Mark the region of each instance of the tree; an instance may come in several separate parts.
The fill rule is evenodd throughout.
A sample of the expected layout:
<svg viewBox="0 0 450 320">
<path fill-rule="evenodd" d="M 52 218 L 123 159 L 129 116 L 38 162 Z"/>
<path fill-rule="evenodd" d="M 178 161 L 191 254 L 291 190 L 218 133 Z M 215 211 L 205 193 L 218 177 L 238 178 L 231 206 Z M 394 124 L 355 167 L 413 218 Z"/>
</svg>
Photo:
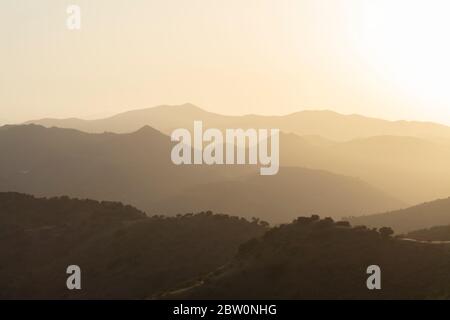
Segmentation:
<svg viewBox="0 0 450 320">
<path fill-rule="evenodd" d="M 351 224 L 347 221 L 339 221 L 335 223 L 337 224 L 335 225 L 342 227 L 351 227 Z"/>
<path fill-rule="evenodd" d="M 389 227 L 383 227 L 379 229 L 379 231 L 380 235 L 384 238 L 387 238 L 393 235 L 394 233 L 393 229 Z"/>
</svg>

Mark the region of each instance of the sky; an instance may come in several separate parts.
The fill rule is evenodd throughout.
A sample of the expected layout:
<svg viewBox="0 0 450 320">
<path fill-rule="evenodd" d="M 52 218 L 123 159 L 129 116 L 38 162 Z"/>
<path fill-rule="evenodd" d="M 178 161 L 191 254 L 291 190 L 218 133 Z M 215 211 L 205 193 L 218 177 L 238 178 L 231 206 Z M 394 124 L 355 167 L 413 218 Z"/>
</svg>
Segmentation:
<svg viewBox="0 0 450 320">
<path fill-rule="evenodd" d="M 181 104 L 189 102 L 210 111 L 225 114 L 285 114 L 302 110 L 327 109 L 347 114 L 354 113 L 394 120 L 398 119 L 432 121 L 450 124 L 450 43 L 448 39 L 450 2 L 445 0 L 163 0 L 1 0 L 0 8 L 0 122 L 17 122 L 46 117 L 64 117 L 100 118 L 124 111 L 164 104 Z M 66 27 L 67 5 L 79 5 L 81 9 L 81 29 L 73 32 Z"/>
</svg>

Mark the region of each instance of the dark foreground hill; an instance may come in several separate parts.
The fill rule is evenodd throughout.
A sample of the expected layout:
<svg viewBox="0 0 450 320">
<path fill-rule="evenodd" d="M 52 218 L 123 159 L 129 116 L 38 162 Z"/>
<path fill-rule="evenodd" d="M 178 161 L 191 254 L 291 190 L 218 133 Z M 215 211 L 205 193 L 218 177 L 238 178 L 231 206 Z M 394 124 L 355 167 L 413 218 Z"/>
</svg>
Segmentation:
<svg viewBox="0 0 450 320">
<path fill-rule="evenodd" d="M 260 236 L 266 229 L 265 225 L 257 221 L 249 222 L 241 218 L 203 213 L 194 215 L 189 214 L 172 218 L 149 217 L 135 208 L 117 203 L 70 199 L 66 197 L 47 199 L 39 199 L 26 195 L 14 193 L 0 193 L 0 299 L 49 298 L 74 299 L 85 298 L 107 298 L 142 299 L 209 272 L 226 263 L 237 251 L 239 245 L 254 237 Z M 66 287 L 66 267 L 74 264 L 80 266 L 82 274 L 82 291 L 69 291 Z"/>
<path fill-rule="evenodd" d="M 435 245 L 401 240 L 390 237 L 390 229 L 371 230 L 363 227 L 352 228 L 343 222 L 335 223 L 330 219 L 321 220 L 317 217 L 311 218 L 300 218 L 291 224 L 273 228 L 258 240 L 251 240 L 241 246 L 239 252 L 227 266 L 219 269 L 200 280 L 192 283 L 188 286 L 175 288 L 161 297 L 168 299 L 178 298 L 199 299 L 206 297 L 213 299 L 391 299 L 396 298 L 409 299 L 450 298 L 450 247 L 446 245 Z M 368 290 L 366 283 L 368 277 L 367 266 L 378 265 L 381 269 L 381 290 Z"/>
<path fill-rule="evenodd" d="M 388 212 L 357 217 L 345 218 L 354 225 L 365 225 L 371 227 L 377 227 L 388 226 L 394 229 L 398 233 L 407 233 L 415 230 L 450 224 L 450 198 L 447 198 L 425 203 L 405 209 Z"/>
<path fill-rule="evenodd" d="M 266 224 L 257 220 L 250 222 L 245 219 L 209 213 L 187 214 L 171 218 L 158 216 L 148 217 L 141 211 L 121 203 L 71 199 L 66 197 L 43 199 L 16 193 L 0 193 L 0 298 L 58 298 L 65 299 L 112 298 L 135 299 L 151 298 L 228 299 L 385 299 L 398 298 L 417 299 L 450 298 L 450 245 L 406 241 L 391 237 L 392 230 L 384 227 L 378 231 L 360 227 L 351 228 L 347 222 L 334 222 L 330 218 L 321 220 L 316 216 L 309 218 L 299 218 L 292 223 L 269 229 Z M 66 287 L 66 267 L 73 264 L 80 265 L 82 272 L 82 291 L 69 291 Z M 370 264 L 381 267 L 381 291 L 371 291 L 366 288 L 367 268 Z"/>
</svg>

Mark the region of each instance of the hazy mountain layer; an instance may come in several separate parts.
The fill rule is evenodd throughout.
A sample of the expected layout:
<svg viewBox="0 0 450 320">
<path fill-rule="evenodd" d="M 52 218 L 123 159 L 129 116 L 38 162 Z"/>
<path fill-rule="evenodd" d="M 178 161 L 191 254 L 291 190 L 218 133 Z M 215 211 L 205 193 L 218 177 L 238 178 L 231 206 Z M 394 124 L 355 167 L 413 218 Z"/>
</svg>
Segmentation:
<svg viewBox="0 0 450 320">
<path fill-rule="evenodd" d="M 345 218 L 354 225 L 365 225 L 371 227 L 375 227 L 388 226 L 394 229 L 398 233 L 403 233 L 421 229 L 450 224 L 450 198 L 425 203 L 401 210 L 359 217 Z"/>
<path fill-rule="evenodd" d="M 70 129 L 46 128 L 34 125 L 22 126 L 8 126 L 0 128 L 0 191 L 18 191 L 43 196 L 67 195 L 76 197 L 120 201 L 134 205 L 150 213 L 176 213 L 195 212 L 208 209 L 220 212 L 239 214 L 247 217 L 262 216 L 269 221 L 286 222 L 299 215 L 313 212 L 336 217 L 373 213 L 403 207 L 402 203 L 358 180 L 313 170 L 281 168 L 280 173 L 273 177 L 261 177 L 255 166 L 193 166 L 189 165 L 177 166 L 171 162 L 170 153 L 173 145 L 169 137 L 149 127 L 145 127 L 131 134 L 89 134 Z"/>
<path fill-rule="evenodd" d="M 108 118 L 96 120 L 68 119 L 48 119 L 34 120 L 29 122 L 51 127 L 53 126 L 78 129 L 83 131 L 100 133 L 105 131 L 121 133 L 133 132 L 146 125 L 153 127 L 167 134 L 178 128 L 192 128 L 194 120 L 203 120 L 205 127 L 223 128 L 278 128 L 286 132 L 290 132 L 302 135 L 317 135 L 334 140 L 346 140 L 383 135 L 394 135 L 433 138 L 450 138 L 450 127 L 433 123 L 402 121 L 389 121 L 355 115 L 343 115 L 330 111 L 303 111 L 283 116 L 263 116 L 257 115 L 235 116 L 226 116 L 205 111 L 191 104 L 186 104 L 179 106 L 161 106 L 122 113 Z"/>
<path fill-rule="evenodd" d="M 442 226 L 437 226 L 429 228 L 412 231 L 406 234 L 401 236 L 408 239 L 413 239 L 418 241 L 437 242 L 450 242 L 450 225 L 446 225 Z"/>
<path fill-rule="evenodd" d="M 410 204 L 414 204 L 450 196 L 450 146 L 442 143 L 419 138 L 394 136 L 380 136 L 343 142 L 333 142 L 318 138 L 302 137 L 291 134 L 282 136 L 280 144 L 281 164 L 289 166 L 299 166 L 326 170 L 336 173 L 358 177 L 378 188 Z"/>
<path fill-rule="evenodd" d="M 409 204 L 415 204 L 434 199 L 450 196 L 450 127 L 431 123 L 399 121 L 394 122 L 353 115 L 343 115 L 328 111 L 304 111 L 284 116 L 260 116 L 256 115 L 238 116 L 225 116 L 208 112 L 190 104 L 179 106 L 163 106 L 126 112 L 106 119 L 88 121 L 77 119 L 47 119 L 32 121 L 48 127 L 52 126 L 74 128 L 89 132 L 129 132 L 137 130 L 147 124 L 169 135 L 177 127 L 192 129 L 194 120 L 203 120 L 204 127 L 224 128 L 279 128 L 285 133 L 295 133 L 282 135 L 280 144 L 281 162 L 283 166 L 297 166 L 325 170 L 340 174 L 358 177 L 387 193 Z"/>
<path fill-rule="evenodd" d="M 283 223 L 291 220 L 298 216 L 308 216 L 312 213 L 340 218 L 351 212 L 361 215 L 367 212 L 377 212 L 378 208 L 386 207 L 399 208 L 402 203 L 358 179 L 334 174 L 324 171 L 290 167 L 282 167 L 276 176 L 262 176 L 255 174 L 233 181 L 219 182 L 195 186 L 154 205 L 156 208 L 172 214 L 177 213 L 212 209 L 218 212 L 231 212 L 237 215 L 247 217 L 258 217 L 276 223 Z"/>
</svg>

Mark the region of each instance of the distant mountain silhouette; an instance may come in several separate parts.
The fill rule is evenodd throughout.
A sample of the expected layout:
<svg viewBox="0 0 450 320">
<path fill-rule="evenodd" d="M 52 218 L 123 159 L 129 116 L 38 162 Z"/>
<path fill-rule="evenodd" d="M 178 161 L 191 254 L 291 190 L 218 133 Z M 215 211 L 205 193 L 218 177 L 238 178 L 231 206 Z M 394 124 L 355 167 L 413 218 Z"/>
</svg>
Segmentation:
<svg viewBox="0 0 450 320">
<path fill-rule="evenodd" d="M 170 161 L 171 142 L 169 137 L 147 126 L 133 133 L 120 135 L 111 133 L 97 134 L 89 134 L 70 129 L 46 128 L 34 125 L 26 126 L 8 126 L 0 128 L 0 147 L 4 150 L 0 155 L 0 190 L 24 192 L 44 196 L 68 195 L 77 197 L 119 201 L 130 203 L 147 211 L 151 209 L 151 203 L 198 183 L 207 183 L 226 179 L 231 176 L 253 171 L 241 166 L 224 167 L 218 166 L 176 166 Z"/>
<path fill-rule="evenodd" d="M 271 229 L 258 239 L 253 239 L 240 246 L 239 252 L 230 263 L 203 277 L 184 285 L 175 287 L 159 297 L 165 299 L 239 299 L 435 299 L 448 299 L 450 295 L 449 275 L 448 270 L 450 266 L 450 246 L 426 244 L 396 239 L 389 236 L 392 230 L 387 229 L 373 230 L 362 227 L 352 228 L 343 222 L 335 223 L 330 219 L 320 220 L 316 217 L 298 219 L 292 223 Z M 378 265 L 381 270 L 381 290 L 368 290 L 366 282 L 369 277 L 366 269 L 372 265 Z"/>
<path fill-rule="evenodd" d="M 282 166 L 303 167 L 329 171 L 339 174 L 358 177 L 379 189 L 410 205 L 450 196 L 450 127 L 431 123 L 399 121 L 388 121 L 353 115 L 343 115 L 329 111 L 304 111 L 284 116 L 260 116 L 256 115 L 238 116 L 225 116 L 205 111 L 191 104 L 179 106 L 163 106 L 126 112 L 106 119 L 88 121 L 77 119 L 68 119 L 64 120 L 46 119 L 33 122 L 49 127 L 53 126 L 73 128 L 89 132 L 102 132 L 106 131 L 121 132 L 135 131 L 145 125 L 149 125 L 169 135 L 176 128 L 192 128 L 194 120 L 203 120 L 205 127 L 230 128 L 280 128 L 282 132 L 280 147 Z"/>
<path fill-rule="evenodd" d="M 450 139 L 450 127 L 434 123 L 406 121 L 389 121 L 355 115 L 344 115 L 329 111 L 303 111 L 283 116 L 262 116 L 258 115 L 228 116 L 208 112 L 191 104 L 186 104 L 178 106 L 169 106 L 165 105 L 144 109 L 125 112 L 108 118 L 95 120 L 85 120 L 73 118 L 67 119 L 47 119 L 35 120 L 28 122 L 50 127 L 72 128 L 88 132 L 100 133 L 105 132 L 127 133 L 135 131 L 144 126 L 148 125 L 167 134 L 177 128 L 191 128 L 194 120 L 203 120 L 205 127 L 224 128 L 278 128 L 287 133 L 295 133 L 301 135 L 316 135 L 338 141 L 384 135 L 393 135 L 432 138 L 445 138 Z"/>
<path fill-rule="evenodd" d="M 175 166 L 170 159 L 170 152 L 173 145 L 169 137 L 147 126 L 133 133 L 125 134 L 104 133 L 100 134 L 88 134 L 71 129 L 47 128 L 35 125 L 7 126 L 0 128 L 0 191 L 16 191 L 42 196 L 66 195 L 76 197 L 119 201 L 131 204 L 150 213 L 183 213 L 190 211 L 212 210 L 246 216 L 261 215 L 269 221 L 285 222 L 308 211 L 335 216 L 367 214 L 402 207 L 402 203 L 356 179 L 307 169 L 281 169 L 287 171 L 269 179 L 260 176 L 257 168 L 250 166 Z"/>
<path fill-rule="evenodd" d="M 1 254 L 0 281 L 0 299 L 143 299 L 209 272 L 228 262 L 236 252 L 240 244 L 265 232 L 267 226 L 257 221 L 250 222 L 241 218 L 205 213 L 168 218 L 158 216 L 146 217 L 144 213 L 132 207 L 115 202 L 102 202 L 64 198 L 39 199 L 26 195 L 14 193 L 0 193 L 0 250 Z M 69 291 L 66 286 L 66 267 L 75 264 L 80 266 L 82 274 L 82 290 Z"/>
<path fill-rule="evenodd" d="M 411 239 L 419 241 L 434 242 L 434 243 L 441 242 L 448 242 L 450 245 L 450 225 L 445 225 L 441 226 L 438 226 L 412 231 L 406 234 L 399 236 L 407 239 Z"/>
<path fill-rule="evenodd" d="M 354 225 L 365 225 L 371 227 L 376 227 L 387 226 L 393 228 L 398 233 L 405 233 L 421 229 L 450 224 L 450 198 L 448 198 L 425 203 L 405 209 L 383 213 L 357 217 L 345 218 Z"/>
</svg>

